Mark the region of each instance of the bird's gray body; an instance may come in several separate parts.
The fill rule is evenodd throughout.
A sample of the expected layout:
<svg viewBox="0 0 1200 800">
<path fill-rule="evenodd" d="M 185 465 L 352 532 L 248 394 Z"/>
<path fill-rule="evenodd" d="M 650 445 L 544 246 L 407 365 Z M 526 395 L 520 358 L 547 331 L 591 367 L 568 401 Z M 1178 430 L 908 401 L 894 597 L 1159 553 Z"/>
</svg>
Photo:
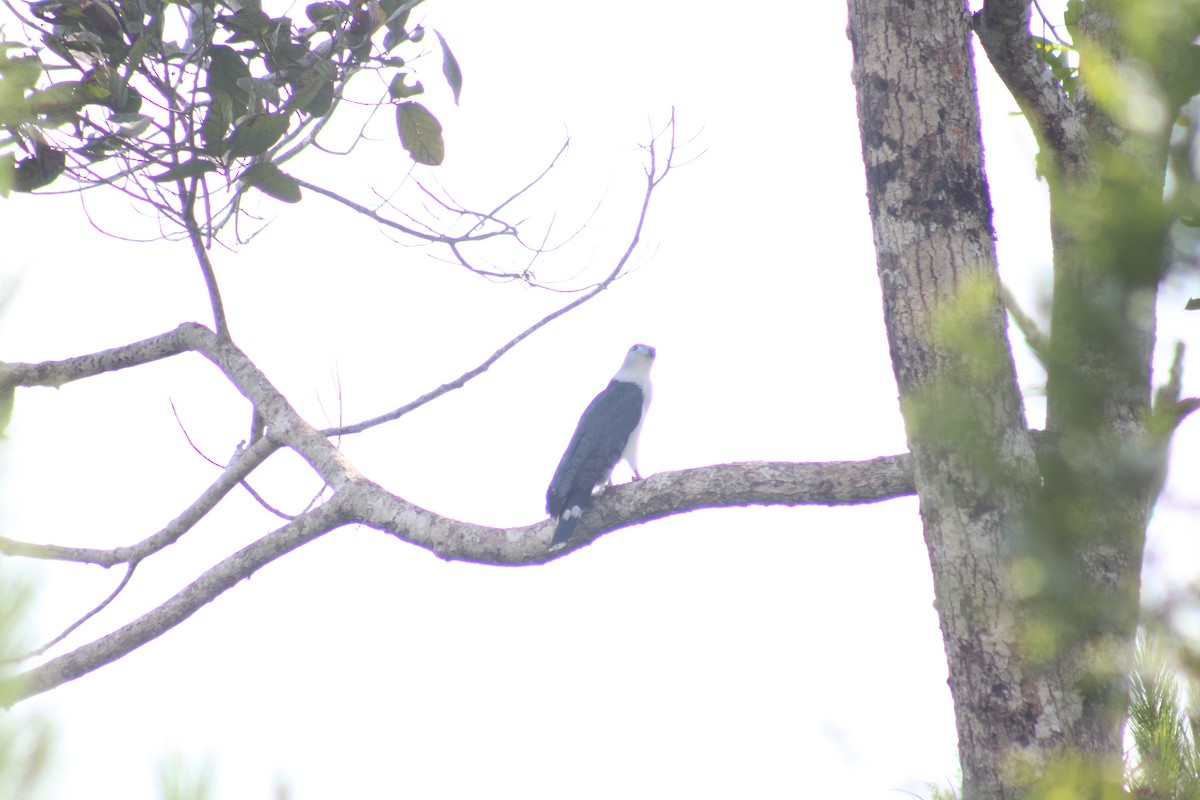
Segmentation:
<svg viewBox="0 0 1200 800">
<path fill-rule="evenodd" d="M 630 465 L 636 479 L 641 479 L 636 466 L 638 440 L 651 397 L 649 370 L 655 355 L 654 348 L 638 344 L 631 348 L 621 368 L 603 391 L 595 397 L 584 412 L 547 490 L 547 512 L 558 521 L 551 546 L 559 546 L 569 540 L 584 509 L 589 506 L 595 489 L 609 482 L 614 467 L 623 459 Z"/>
</svg>

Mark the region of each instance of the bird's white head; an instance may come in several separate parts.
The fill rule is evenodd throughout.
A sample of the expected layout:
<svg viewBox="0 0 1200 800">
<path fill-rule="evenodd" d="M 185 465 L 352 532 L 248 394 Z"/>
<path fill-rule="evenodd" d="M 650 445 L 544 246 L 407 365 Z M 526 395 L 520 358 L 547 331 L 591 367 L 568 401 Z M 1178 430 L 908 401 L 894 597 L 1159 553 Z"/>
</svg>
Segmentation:
<svg viewBox="0 0 1200 800">
<path fill-rule="evenodd" d="M 629 350 L 622 366 L 613 379 L 645 385 L 648 381 L 650 368 L 653 363 L 656 353 L 655 348 L 642 344 L 635 344 Z"/>
</svg>

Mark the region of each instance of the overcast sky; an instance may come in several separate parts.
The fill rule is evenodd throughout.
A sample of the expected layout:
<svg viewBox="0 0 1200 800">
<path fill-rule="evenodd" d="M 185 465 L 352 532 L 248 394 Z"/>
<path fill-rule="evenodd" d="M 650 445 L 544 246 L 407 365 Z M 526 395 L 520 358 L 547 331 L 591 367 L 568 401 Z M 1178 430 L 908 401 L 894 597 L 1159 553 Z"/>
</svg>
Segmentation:
<svg viewBox="0 0 1200 800">
<path fill-rule="evenodd" d="M 862 507 L 706 511 L 625 529 L 546 567 L 511 569 L 452 564 L 366 528 L 341 529 L 280 560 L 130 657 L 22 705 L 55 721 L 59 746 L 50 797 L 154 798 L 157 766 L 169 754 L 214 765 L 218 797 L 269 797 L 279 783 L 295 798 L 830 797 L 881 800 L 955 777 L 955 733 L 944 658 L 915 499 Z M 406 499 L 449 517 L 500 526 L 541 520 L 546 486 L 582 408 L 607 382 L 634 341 L 656 346 L 655 397 L 639 448 L 642 474 L 732 461 L 865 459 L 906 449 L 881 319 L 842 4 L 714 3 L 649 0 L 621 9 L 540 0 L 430 0 L 419 13 L 450 42 L 465 74 L 461 107 L 454 106 L 433 50 L 421 66 L 428 104 L 446 127 L 446 164 L 413 173 L 469 206 L 490 206 L 538 173 L 569 135 L 567 158 L 520 208 L 564 245 L 538 265 L 540 277 L 566 289 L 603 276 L 626 245 L 636 217 L 647 132 L 675 113 L 687 163 L 661 186 L 633 272 L 601 297 L 531 338 L 472 384 L 399 421 L 342 442 L 348 457 L 370 477 Z M 313 425 L 357 420 L 395 408 L 467 370 L 564 299 L 561 294 L 489 282 L 387 236 L 312 193 L 295 207 L 251 197 L 248 207 L 272 222 L 250 245 L 213 252 L 234 338 Z M 246 402 L 202 358 L 188 356 L 51 390 L 23 390 L 0 457 L 0 530 L 14 538 L 103 548 L 135 542 L 164 526 L 218 474 L 184 440 L 171 405 L 200 449 L 224 461 L 247 432 Z M 4 279 L 20 281 L 0 323 L 0 359 L 31 362 L 77 355 L 159 334 L 188 319 L 212 324 L 202 283 L 186 244 L 128 244 L 89 229 L 85 212 L 118 234 L 145 233 L 148 224 L 117 199 L 10 197 L 0 216 Z M 1049 286 L 1045 189 L 1034 178 L 1033 141 L 984 61 L 980 64 L 985 136 L 1003 277 L 1035 316 Z M 236 494 L 172 549 L 142 566 L 125 594 L 51 655 L 103 635 L 166 599 L 212 564 L 278 526 L 245 494 Z M 1174 471 L 1153 526 L 1148 592 L 1199 563 L 1192 540 L 1199 502 L 1200 437 L 1191 423 L 1177 436 Z M 352 158 L 292 164 L 295 175 L 336 184 L 366 202 L 399 186 L 412 166 L 384 124 Z M 92 567 L 41 568 L 32 643 L 50 637 L 113 589 L 121 574 Z M 251 481 L 275 506 L 298 512 L 319 488 L 295 458 L 277 456 Z M 1161 346 L 1196 332 L 1181 303 L 1195 282 L 1168 296 L 1161 311 Z M 1032 424 L 1040 424 L 1042 376 L 1014 336 Z M 1195 356 L 1189 357 L 1185 393 L 1199 394 Z"/>
</svg>

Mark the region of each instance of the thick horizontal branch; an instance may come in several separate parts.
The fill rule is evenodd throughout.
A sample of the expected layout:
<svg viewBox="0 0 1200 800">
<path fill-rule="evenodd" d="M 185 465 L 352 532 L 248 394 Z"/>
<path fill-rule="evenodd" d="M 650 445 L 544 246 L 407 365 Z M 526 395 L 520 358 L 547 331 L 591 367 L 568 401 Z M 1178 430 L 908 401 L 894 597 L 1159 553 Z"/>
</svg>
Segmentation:
<svg viewBox="0 0 1200 800">
<path fill-rule="evenodd" d="M 278 445 L 291 447 L 315 469 L 328 484 L 336 486 L 357 474 L 329 440 L 305 422 L 255 364 L 230 341 L 197 323 L 184 323 L 174 330 L 146 340 L 79 357 L 33 364 L 19 363 L 0 363 L 0 405 L 10 401 L 12 390 L 17 387 L 55 386 L 104 373 L 141 365 L 186 352 L 198 352 L 218 367 L 268 424 L 270 438 Z M 89 551 L 80 551 L 81 558 L 71 560 L 90 560 Z"/>
<path fill-rule="evenodd" d="M 553 560 L 614 530 L 695 509 L 755 505 L 841 505 L 869 503 L 914 493 L 911 463 L 907 454 L 859 462 L 798 463 L 754 462 L 712 466 L 658 475 L 607 490 L 583 518 L 572 546 L 549 553 L 552 525 L 549 521 L 511 529 L 495 528 L 458 521 L 424 510 L 362 478 L 349 481 L 328 503 L 301 516 L 218 563 L 162 605 L 115 631 L 14 677 L 3 696 L 13 703 L 56 687 L 121 658 L 178 625 L 208 603 L 277 558 L 347 523 L 360 522 L 426 549 L 443 558 L 501 566 L 531 565 Z"/>
<path fill-rule="evenodd" d="M 148 339 L 95 353 L 56 361 L 48 361 L 34 364 L 24 363 L 0 363 L 0 394 L 19 386 L 27 387 L 44 386 L 56 388 L 73 381 L 109 372 L 149 363 L 183 353 L 193 349 L 185 337 L 185 325 L 174 330 Z"/>
<path fill-rule="evenodd" d="M 612 531 L 664 517 L 700 509 L 757 505 L 849 505 L 877 502 L 915 493 L 911 459 L 905 454 L 858 462 L 791 463 L 787 462 L 751 462 L 712 466 L 654 475 L 644 480 L 606 490 L 582 518 L 574 541 L 564 549 L 548 552 L 553 526 L 550 520 L 518 528 L 495 528 L 462 522 L 438 515 L 409 503 L 368 481 L 355 482 L 347 499 L 349 512 L 358 521 L 430 551 L 444 559 L 503 566 L 535 565 L 551 561 Z"/>
</svg>

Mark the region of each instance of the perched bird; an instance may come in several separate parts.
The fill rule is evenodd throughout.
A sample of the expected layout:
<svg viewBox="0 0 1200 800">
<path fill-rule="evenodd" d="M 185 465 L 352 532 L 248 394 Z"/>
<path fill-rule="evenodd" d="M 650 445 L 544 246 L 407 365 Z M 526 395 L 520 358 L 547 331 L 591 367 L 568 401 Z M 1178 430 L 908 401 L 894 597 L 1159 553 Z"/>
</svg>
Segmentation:
<svg viewBox="0 0 1200 800">
<path fill-rule="evenodd" d="M 609 482 L 614 468 L 622 459 L 629 464 L 636 480 L 642 480 L 636 465 L 638 439 L 651 398 L 650 369 L 656 354 L 654 347 L 637 343 L 630 348 L 623 364 L 605 389 L 595 397 L 584 412 L 547 490 L 547 512 L 558 521 L 550 548 L 561 546 L 569 540 L 583 511 L 590 505 L 594 491 Z"/>
</svg>

